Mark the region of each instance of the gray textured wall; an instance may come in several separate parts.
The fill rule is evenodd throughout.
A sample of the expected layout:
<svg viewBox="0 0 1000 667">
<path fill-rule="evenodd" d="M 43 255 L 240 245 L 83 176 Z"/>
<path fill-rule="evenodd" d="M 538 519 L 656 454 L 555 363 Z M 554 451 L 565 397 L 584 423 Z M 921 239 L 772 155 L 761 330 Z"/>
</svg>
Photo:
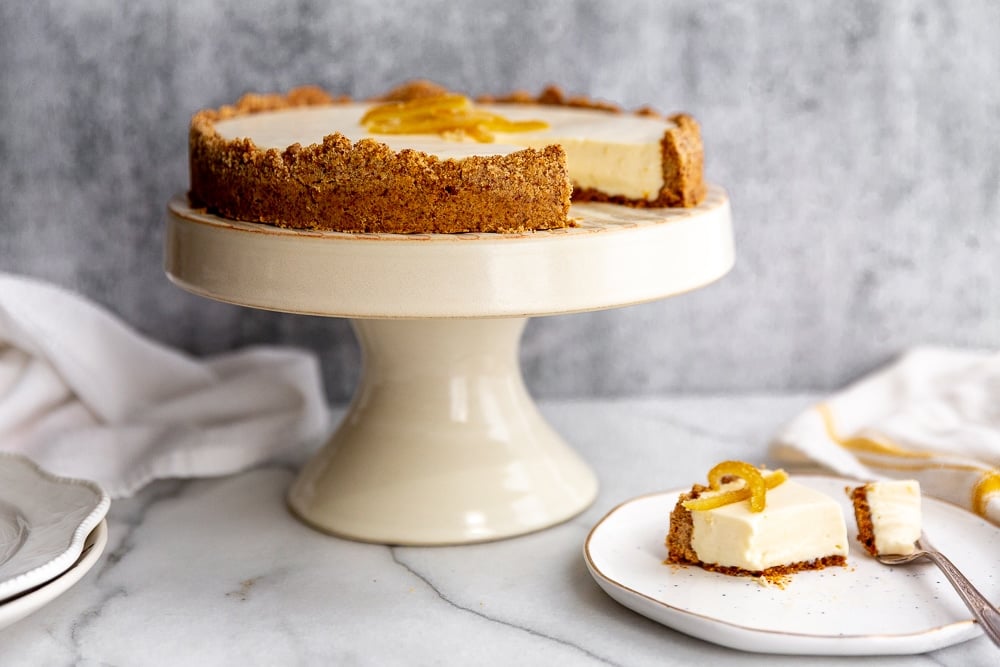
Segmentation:
<svg viewBox="0 0 1000 667">
<path fill-rule="evenodd" d="M 344 321 L 251 311 L 189 296 L 166 282 L 160 262 L 165 201 L 186 186 L 186 127 L 193 110 L 231 101 L 247 90 L 273 91 L 312 81 L 353 95 L 368 95 L 411 77 L 429 77 L 474 94 L 549 84 L 631 105 L 692 112 L 703 122 L 709 177 L 732 193 L 737 230 L 738 267 L 721 283 L 683 297 L 625 309 L 531 320 L 522 352 L 529 386 L 539 395 L 634 394 L 657 391 L 732 391 L 836 387 L 913 343 L 945 343 L 996 348 L 1000 335 L 1000 2 L 730 2 L 630 1 L 461 3 L 444 0 L 193 2 L 70 0 L 51 2 L 17 0 L 0 3 L 0 268 L 50 279 L 90 294 L 146 333 L 199 354 L 256 342 L 284 341 L 322 351 L 331 398 L 346 399 L 357 379 L 359 356 L 350 329 Z"/>
</svg>

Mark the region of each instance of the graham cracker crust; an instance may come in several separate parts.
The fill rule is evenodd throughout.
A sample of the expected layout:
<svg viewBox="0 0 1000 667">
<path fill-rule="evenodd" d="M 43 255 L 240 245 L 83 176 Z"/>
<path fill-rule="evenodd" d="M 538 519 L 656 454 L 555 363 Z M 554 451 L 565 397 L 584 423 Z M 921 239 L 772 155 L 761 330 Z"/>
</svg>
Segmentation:
<svg viewBox="0 0 1000 667">
<path fill-rule="evenodd" d="M 875 542 L 875 536 L 867 494 L 867 484 L 848 490 L 852 502 L 858 530 L 857 540 L 872 557 L 879 555 Z"/>
</svg>

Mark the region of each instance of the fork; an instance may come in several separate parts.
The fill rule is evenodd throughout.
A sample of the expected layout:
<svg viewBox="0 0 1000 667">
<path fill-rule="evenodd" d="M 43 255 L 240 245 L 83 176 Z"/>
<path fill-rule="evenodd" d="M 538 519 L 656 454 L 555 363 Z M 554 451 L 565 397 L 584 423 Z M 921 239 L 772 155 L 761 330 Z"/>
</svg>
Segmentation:
<svg viewBox="0 0 1000 667">
<path fill-rule="evenodd" d="M 931 546 L 925 534 L 922 533 L 916 544 L 916 550 L 908 555 L 877 555 L 876 560 L 887 565 L 901 565 L 923 558 L 931 560 L 944 574 L 981 626 L 984 632 L 996 645 L 1000 647 L 1000 611 L 987 600 L 948 558 Z"/>
</svg>

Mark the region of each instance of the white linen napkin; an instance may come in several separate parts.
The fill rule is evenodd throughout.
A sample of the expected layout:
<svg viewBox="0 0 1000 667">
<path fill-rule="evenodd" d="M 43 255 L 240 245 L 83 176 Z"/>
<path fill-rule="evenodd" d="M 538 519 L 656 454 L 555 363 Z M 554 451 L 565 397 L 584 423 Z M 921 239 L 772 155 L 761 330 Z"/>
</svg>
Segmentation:
<svg viewBox="0 0 1000 667">
<path fill-rule="evenodd" d="M 96 304 L 56 286 L 0 272 L 0 449 L 24 454 L 52 473 L 97 481 L 114 497 L 128 496 L 155 478 L 219 476 L 249 467 L 290 446 L 319 439 L 326 432 L 328 416 L 317 360 L 309 352 L 273 347 L 257 347 L 200 360 L 145 338 Z"/>
<path fill-rule="evenodd" d="M 923 492 L 967 508 L 1000 526 L 1000 355 L 929 347 L 913 349 L 886 367 L 861 380 L 796 417 L 776 437 L 771 450 L 775 457 L 790 463 L 812 461 L 846 476 L 867 480 L 886 478 L 911 478 L 919 480 Z"/>
</svg>

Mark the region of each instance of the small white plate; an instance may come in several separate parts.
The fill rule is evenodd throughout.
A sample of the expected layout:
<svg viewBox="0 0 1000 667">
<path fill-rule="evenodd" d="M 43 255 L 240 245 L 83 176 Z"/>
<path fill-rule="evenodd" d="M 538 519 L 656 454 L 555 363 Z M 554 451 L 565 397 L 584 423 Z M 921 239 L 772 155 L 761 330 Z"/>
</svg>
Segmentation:
<svg viewBox="0 0 1000 667">
<path fill-rule="evenodd" d="M 80 558 L 65 572 L 53 580 L 31 591 L 20 595 L 0 604 L 0 629 L 7 627 L 33 613 L 59 596 L 80 580 L 95 564 L 104 550 L 108 539 L 107 523 L 103 519 L 85 541 Z"/>
<path fill-rule="evenodd" d="M 831 496 L 843 505 L 851 546 L 847 566 L 794 574 L 785 588 L 763 585 L 753 578 L 725 576 L 696 567 L 664 564 L 669 515 L 681 490 L 639 497 L 616 507 L 593 528 L 583 548 L 587 566 L 599 585 L 617 602 L 668 627 L 714 643 L 746 651 L 789 654 L 832 655 L 920 654 L 980 636 L 981 630 L 943 575 L 932 564 L 923 562 L 893 567 L 878 564 L 857 542 L 853 510 L 843 489 L 860 484 L 851 480 L 817 476 L 796 476 L 796 480 Z M 934 545 L 949 557 L 990 601 L 1000 601 L 1000 530 L 979 517 L 950 504 L 923 497 L 924 528 Z"/>
<path fill-rule="evenodd" d="M 86 538 L 104 518 L 110 506 L 110 497 L 94 482 L 55 476 L 44 471 L 28 459 L 14 454 L 0 453 L 0 602 L 51 580 L 65 572 L 81 556 Z"/>
</svg>

